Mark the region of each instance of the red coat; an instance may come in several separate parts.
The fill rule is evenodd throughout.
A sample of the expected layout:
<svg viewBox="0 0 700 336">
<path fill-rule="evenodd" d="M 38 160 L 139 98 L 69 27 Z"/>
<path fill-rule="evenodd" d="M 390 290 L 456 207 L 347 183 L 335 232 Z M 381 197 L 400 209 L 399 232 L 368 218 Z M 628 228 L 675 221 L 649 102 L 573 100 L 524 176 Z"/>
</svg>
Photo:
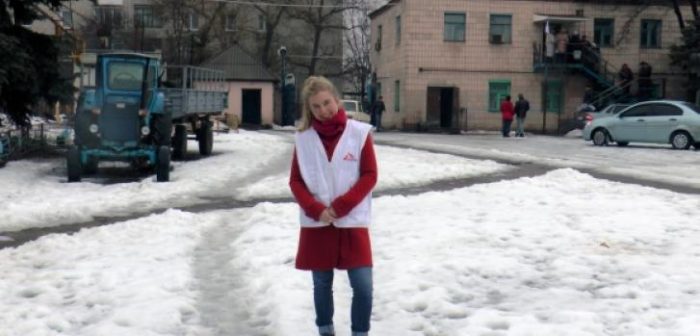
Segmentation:
<svg viewBox="0 0 700 336">
<path fill-rule="evenodd" d="M 514 106 L 512 102 L 510 101 L 505 100 L 501 102 L 500 109 L 502 116 L 502 120 L 508 121 L 512 121 L 514 117 Z"/>
<path fill-rule="evenodd" d="M 370 238 L 368 228 L 339 228 L 332 225 L 319 228 L 301 227 L 300 232 L 299 244 L 296 259 L 296 268 L 306 270 L 350 269 L 359 267 L 372 266 L 372 255 Z M 339 218 L 346 215 L 370 193 L 377 181 L 377 167 L 372 138 L 369 134 L 361 153 L 360 166 L 360 177 L 356 184 L 345 194 L 334 200 L 331 205 Z M 306 215 L 318 221 L 326 206 L 315 199 L 304 182 L 300 172 L 296 153 L 294 153 L 289 182 L 294 197 Z M 342 133 L 328 138 L 319 133 L 328 157 L 329 161 Z"/>
</svg>

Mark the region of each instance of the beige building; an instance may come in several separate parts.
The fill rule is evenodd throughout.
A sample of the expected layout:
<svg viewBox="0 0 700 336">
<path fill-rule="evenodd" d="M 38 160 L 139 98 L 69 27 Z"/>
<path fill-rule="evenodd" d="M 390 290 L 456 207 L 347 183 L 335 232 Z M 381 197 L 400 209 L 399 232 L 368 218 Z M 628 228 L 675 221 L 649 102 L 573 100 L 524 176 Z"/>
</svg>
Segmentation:
<svg viewBox="0 0 700 336">
<path fill-rule="evenodd" d="M 499 103 L 507 94 L 515 98 L 522 92 L 532 107 L 526 119 L 526 128 L 531 131 L 555 131 L 572 118 L 589 85 L 602 95 L 615 89 L 617 73 L 624 63 L 628 64 L 636 76 L 639 63 L 645 61 L 653 67 L 653 91 L 656 96 L 682 99 L 686 95 L 683 88 L 684 74 L 670 66 L 669 47 L 679 42 L 680 31 L 672 6 L 652 1 L 595 1 L 474 0 L 393 0 L 370 14 L 373 49 L 371 55 L 373 67 L 376 71 L 379 90 L 388 108 L 383 117 L 383 126 L 406 129 L 425 128 L 496 129 L 500 127 Z M 577 32 L 579 36 L 586 35 L 600 50 L 598 61 L 593 65 L 584 63 L 571 49 L 561 62 L 548 58 L 546 30 L 553 35 L 561 29 L 569 36 Z M 690 8 L 682 8 L 686 17 L 690 17 Z M 635 95 L 636 85 L 631 85 L 630 97 Z M 550 36 L 550 42 L 556 41 L 557 36 Z"/>
</svg>

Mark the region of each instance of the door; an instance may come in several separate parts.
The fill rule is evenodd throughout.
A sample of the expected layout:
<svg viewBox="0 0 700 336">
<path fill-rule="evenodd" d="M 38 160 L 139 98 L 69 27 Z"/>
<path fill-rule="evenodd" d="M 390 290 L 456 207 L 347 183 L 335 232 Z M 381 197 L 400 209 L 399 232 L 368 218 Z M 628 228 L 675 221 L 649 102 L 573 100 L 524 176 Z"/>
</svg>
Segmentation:
<svg viewBox="0 0 700 336">
<path fill-rule="evenodd" d="M 635 141 L 647 141 L 646 129 L 647 117 L 649 113 L 649 105 L 641 105 L 629 109 L 624 112 L 618 117 L 614 116 L 610 118 L 618 118 L 610 130 L 614 139 L 618 141 L 634 142 Z"/>
<path fill-rule="evenodd" d="M 670 140 L 670 135 L 680 124 L 683 112 L 680 108 L 670 104 L 659 103 L 657 104 L 651 104 L 649 110 L 649 114 L 646 118 L 646 123 L 647 127 L 646 138 L 648 142 L 666 143 Z"/>
<path fill-rule="evenodd" d="M 454 110 L 453 112 L 454 102 L 454 92 L 453 88 L 442 88 L 440 91 L 440 128 L 451 128 L 453 124 L 453 118 Z"/>
<path fill-rule="evenodd" d="M 244 124 L 261 125 L 261 89 L 242 89 L 242 123 Z"/>
<path fill-rule="evenodd" d="M 427 96 L 427 104 L 426 119 L 426 123 L 432 127 L 436 127 L 439 123 L 441 119 L 441 88 L 437 87 L 428 87 Z"/>
</svg>

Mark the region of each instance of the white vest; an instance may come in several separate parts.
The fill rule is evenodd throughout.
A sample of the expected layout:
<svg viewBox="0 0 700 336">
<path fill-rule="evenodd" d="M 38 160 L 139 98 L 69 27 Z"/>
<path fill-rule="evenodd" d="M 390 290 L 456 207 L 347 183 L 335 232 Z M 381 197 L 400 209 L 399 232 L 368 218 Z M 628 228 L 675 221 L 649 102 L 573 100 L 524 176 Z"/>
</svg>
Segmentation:
<svg viewBox="0 0 700 336">
<path fill-rule="evenodd" d="M 307 187 L 314 197 L 326 206 L 330 206 L 331 202 L 348 191 L 358 180 L 360 175 L 360 161 L 361 153 L 368 135 L 371 129 L 371 125 L 351 120 L 348 120 L 344 130 L 335 148 L 330 163 L 320 137 L 313 128 L 297 133 L 296 138 L 296 153 L 301 175 Z M 371 191 L 350 213 L 334 222 L 334 226 L 343 228 L 354 227 L 368 227 L 370 223 L 371 211 Z M 303 227 L 320 227 L 328 225 L 310 218 L 300 208 L 300 222 Z"/>
</svg>

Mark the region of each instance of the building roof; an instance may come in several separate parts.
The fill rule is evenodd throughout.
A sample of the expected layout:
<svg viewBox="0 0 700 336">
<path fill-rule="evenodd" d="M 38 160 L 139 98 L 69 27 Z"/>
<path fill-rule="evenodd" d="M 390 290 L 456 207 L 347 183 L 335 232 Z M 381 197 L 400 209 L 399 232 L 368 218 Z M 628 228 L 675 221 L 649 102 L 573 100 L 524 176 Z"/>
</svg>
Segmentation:
<svg viewBox="0 0 700 336">
<path fill-rule="evenodd" d="M 392 0 L 375 10 L 370 13 L 369 12 L 369 17 L 372 19 L 386 11 L 393 6 L 400 2 L 402 0 Z"/>
<path fill-rule="evenodd" d="M 224 72 L 224 78 L 227 80 L 252 81 L 275 81 L 279 79 L 272 75 L 264 65 L 242 49 L 239 45 L 235 45 L 224 51 L 218 55 L 202 63 L 203 67 L 219 70 Z"/>
</svg>

